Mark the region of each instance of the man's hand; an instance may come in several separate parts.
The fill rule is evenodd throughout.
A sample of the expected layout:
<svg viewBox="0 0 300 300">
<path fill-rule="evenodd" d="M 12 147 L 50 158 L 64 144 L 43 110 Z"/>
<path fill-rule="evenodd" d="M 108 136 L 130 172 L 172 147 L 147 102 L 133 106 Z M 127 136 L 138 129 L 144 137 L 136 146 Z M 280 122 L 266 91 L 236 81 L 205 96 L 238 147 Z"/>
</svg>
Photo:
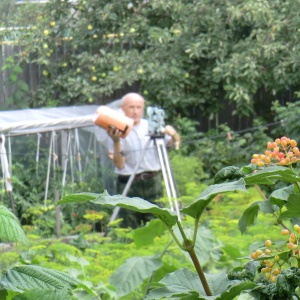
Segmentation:
<svg viewBox="0 0 300 300">
<path fill-rule="evenodd" d="M 114 163 L 117 168 L 121 169 L 124 167 L 125 161 L 124 157 L 122 153 L 122 146 L 120 140 L 122 133 L 121 131 L 116 128 L 112 127 L 109 127 L 107 130 L 108 135 L 112 138 L 114 145 L 114 147 L 113 152 L 109 152 L 108 156 L 112 159 Z"/>
<path fill-rule="evenodd" d="M 118 143 L 119 142 L 122 135 L 122 132 L 118 129 L 114 127 L 108 127 L 107 132 L 108 134 L 112 139 L 114 143 Z"/>
<path fill-rule="evenodd" d="M 167 125 L 162 132 L 164 134 L 170 135 L 172 138 L 171 143 L 172 144 L 168 143 L 168 146 L 172 146 L 174 144 L 176 150 L 178 150 L 180 145 L 180 137 L 179 135 L 173 127 L 169 125 Z"/>
<path fill-rule="evenodd" d="M 162 132 L 162 133 L 170 135 L 172 137 L 177 133 L 176 131 L 172 126 L 168 125 L 167 125 Z"/>
</svg>

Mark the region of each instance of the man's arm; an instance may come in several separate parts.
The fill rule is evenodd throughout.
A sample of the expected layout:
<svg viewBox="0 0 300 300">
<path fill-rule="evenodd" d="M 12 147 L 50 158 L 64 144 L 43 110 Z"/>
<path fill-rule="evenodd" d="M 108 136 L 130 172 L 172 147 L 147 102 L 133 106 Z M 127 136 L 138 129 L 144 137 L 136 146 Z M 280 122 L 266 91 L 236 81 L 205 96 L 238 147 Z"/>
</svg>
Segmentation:
<svg viewBox="0 0 300 300">
<path fill-rule="evenodd" d="M 175 146 L 175 149 L 179 149 L 180 143 L 180 137 L 179 135 L 173 127 L 169 125 L 167 125 L 162 132 L 163 133 L 171 136 L 171 140 L 168 142 L 167 146 L 170 147 Z"/>
<path fill-rule="evenodd" d="M 114 165 L 119 169 L 121 169 L 124 167 L 125 163 L 125 158 L 122 151 L 122 145 L 120 139 L 121 134 L 122 134 L 118 129 L 112 128 L 108 128 L 107 132 L 113 141 L 113 153 L 109 152 L 109 156 L 113 161 Z"/>
</svg>

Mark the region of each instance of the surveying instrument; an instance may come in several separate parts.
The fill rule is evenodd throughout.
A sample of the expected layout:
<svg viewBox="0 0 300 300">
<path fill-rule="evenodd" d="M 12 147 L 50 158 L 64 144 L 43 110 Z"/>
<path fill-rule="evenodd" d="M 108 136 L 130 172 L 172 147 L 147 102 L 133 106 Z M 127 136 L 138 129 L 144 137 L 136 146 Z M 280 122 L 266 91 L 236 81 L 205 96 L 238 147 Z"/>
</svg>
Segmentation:
<svg viewBox="0 0 300 300">
<path fill-rule="evenodd" d="M 151 141 L 153 140 L 156 147 L 160 164 L 167 195 L 171 211 L 175 211 L 180 221 L 181 219 L 177 197 L 177 192 L 171 168 L 169 159 L 166 148 L 164 139 L 164 135 L 161 133 L 165 126 L 164 121 L 164 117 L 165 115 L 164 110 L 157 107 L 148 107 L 147 112 L 149 131 L 149 139 L 147 143 L 142 151 L 138 161 L 132 173 L 129 178 L 125 187 L 122 193 L 122 196 L 126 196 L 133 182 L 136 175 L 138 169 L 146 153 L 150 146 Z M 111 222 L 115 220 L 120 210 L 120 207 L 116 207 L 113 212 L 109 222 Z"/>
</svg>

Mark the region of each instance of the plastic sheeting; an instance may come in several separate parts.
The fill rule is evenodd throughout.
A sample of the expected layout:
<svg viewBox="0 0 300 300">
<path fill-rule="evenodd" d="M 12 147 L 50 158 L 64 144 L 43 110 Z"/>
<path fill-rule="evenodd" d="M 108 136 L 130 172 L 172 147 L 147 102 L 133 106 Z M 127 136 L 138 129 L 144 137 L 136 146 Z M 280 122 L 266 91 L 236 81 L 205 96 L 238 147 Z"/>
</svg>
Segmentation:
<svg viewBox="0 0 300 300">
<path fill-rule="evenodd" d="M 9 133 L 11 135 L 19 135 L 43 132 L 47 131 L 69 129 L 92 126 L 94 126 L 93 119 L 95 117 L 95 113 L 98 106 L 94 105 L 88 105 L 84 106 L 59 107 L 51 108 L 27 109 L 22 110 L 4 111 L 0 111 L 0 132 L 5 134 Z"/>
</svg>

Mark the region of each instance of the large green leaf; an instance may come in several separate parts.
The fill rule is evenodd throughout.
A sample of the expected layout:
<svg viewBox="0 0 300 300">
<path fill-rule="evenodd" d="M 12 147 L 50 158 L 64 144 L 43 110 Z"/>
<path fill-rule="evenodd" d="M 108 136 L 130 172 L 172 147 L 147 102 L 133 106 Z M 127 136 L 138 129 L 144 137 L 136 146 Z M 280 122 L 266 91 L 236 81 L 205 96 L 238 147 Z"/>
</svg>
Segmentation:
<svg viewBox="0 0 300 300">
<path fill-rule="evenodd" d="M 127 295 L 137 287 L 142 284 L 144 280 L 152 275 L 154 271 L 160 268 L 162 265 L 161 259 L 155 256 L 150 257 L 132 257 L 127 260 L 109 279 L 110 284 L 117 288 L 117 293 L 119 297 Z"/>
<path fill-rule="evenodd" d="M 68 290 L 66 289 L 55 290 L 51 289 L 46 290 L 44 289 L 32 289 L 34 290 L 27 291 L 22 294 L 18 295 L 12 299 L 15 300 L 68 300 L 72 299 L 70 294 Z"/>
<path fill-rule="evenodd" d="M 162 235 L 162 233 L 166 231 L 167 228 L 164 223 L 157 219 L 153 219 L 145 226 L 133 230 L 132 235 L 137 248 L 138 248 L 152 244 L 155 237 Z"/>
<path fill-rule="evenodd" d="M 161 299 L 164 297 L 167 299 L 180 295 L 184 295 L 189 296 L 193 293 L 197 292 L 200 297 L 197 299 L 215 299 L 215 297 L 207 297 L 199 278 L 198 274 L 197 274 L 186 268 L 183 268 L 168 274 L 159 282 L 165 286 L 163 287 L 152 290 L 146 297 L 147 300 L 154 299 Z M 208 283 L 210 289 L 213 295 L 219 295 L 227 289 L 229 281 L 225 273 L 210 275 L 212 274 L 205 274 L 206 279 Z"/>
<path fill-rule="evenodd" d="M 29 244 L 24 232 L 21 227 L 19 223 L 19 221 L 15 215 L 5 207 L 1 205 L 0 208 L 0 241 L 20 242 L 27 245 Z"/>
<path fill-rule="evenodd" d="M 181 208 L 181 212 L 190 216 L 196 219 L 199 218 L 205 209 L 215 196 L 221 193 L 223 193 L 235 191 L 247 191 L 245 185 L 244 178 L 243 180 L 242 178 L 237 181 L 231 182 L 227 182 L 225 183 L 212 185 L 205 189 L 198 199 L 196 200 L 188 206 L 182 209 Z"/>
<path fill-rule="evenodd" d="M 238 225 L 240 230 L 242 234 L 246 231 L 247 227 L 253 225 L 255 222 L 256 221 L 259 210 L 259 204 L 254 204 L 247 208 L 243 213 L 239 221 Z"/>
<path fill-rule="evenodd" d="M 214 178 L 214 183 L 217 184 L 228 181 L 238 180 L 246 175 L 240 170 L 240 168 L 233 166 L 229 166 L 227 167 L 226 167 L 217 172 L 217 173 Z"/>
<path fill-rule="evenodd" d="M 57 203 L 58 205 L 62 204 L 66 204 L 78 202 L 84 202 L 91 201 L 97 199 L 97 198 L 99 194 L 93 193 L 76 193 L 74 194 L 66 195 Z"/>
<path fill-rule="evenodd" d="M 277 205 L 272 205 L 269 199 L 265 200 L 261 201 L 256 203 L 259 204 L 260 208 L 260 211 L 267 214 L 272 214 L 279 209 Z"/>
<path fill-rule="evenodd" d="M 294 187 L 292 184 L 291 186 L 280 189 L 275 190 L 270 196 L 270 203 L 273 204 L 274 204 L 281 208 L 287 203 L 288 198 L 290 194 L 294 193 Z"/>
<path fill-rule="evenodd" d="M 176 213 L 166 208 L 161 208 L 156 205 L 137 197 L 130 198 L 125 196 L 119 195 L 110 196 L 105 190 L 102 194 L 84 193 L 68 195 L 63 197 L 57 204 L 66 204 L 75 202 L 79 202 L 90 201 L 97 204 L 110 206 L 115 207 L 120 207 L 124 208 L 129 209 L 143 213 L 151 213 L 162 221 L 169 227 L 175 225 L 178 219 Z"/>
<path fill-rule="evenodd" d="M 259 185 L 263 184 L 266 185 L 270 185 L 274 184 L 275 181 L 281 180 L 287 182 L 294 183 L 300 180 L 299 176 L 296 175 L 293 171 L 288 168 L 279 166 L 270 166 L 251 174 L 244 177 L 245 183 L 248 185 Z"/>
<path fill-rule="evenodd" d="M 78 280 L 65 273 L 50 269 L 43 268 L 39 266 L 31 265 L 27 265 L 23 266 L 16 266 L 4 272 L 0 282 L 0 289 L 5 289 L 19 292 L 23 292 L 28 290 L 37 289 L 63 289 L 65 288 L 72 289 L 82 285 Z"/>
<path fill-rule="evenodd" d="M 230 300 L 235 299 L 236 296 L 240 295 L 243 291 L 250 290 L 256 287 L 257 286 L 255 283 L 247 281 L 245 283 L 244 281 L 239 283 L 238 284 L 233 286 L 229 289 L 221 294 L 222 295 L 215 299 L 218 300 Z"/>
<path fill-rule="evenodd" d="M 281 213 L 281 218 L 295 218 L 300 216 L 300 204 L 299 206 L 300 200 L 300 195 L 299 193 L 295 194 L 297 193 L 289 195 L 286 207 L 287 210 Z"/>
</svg>

